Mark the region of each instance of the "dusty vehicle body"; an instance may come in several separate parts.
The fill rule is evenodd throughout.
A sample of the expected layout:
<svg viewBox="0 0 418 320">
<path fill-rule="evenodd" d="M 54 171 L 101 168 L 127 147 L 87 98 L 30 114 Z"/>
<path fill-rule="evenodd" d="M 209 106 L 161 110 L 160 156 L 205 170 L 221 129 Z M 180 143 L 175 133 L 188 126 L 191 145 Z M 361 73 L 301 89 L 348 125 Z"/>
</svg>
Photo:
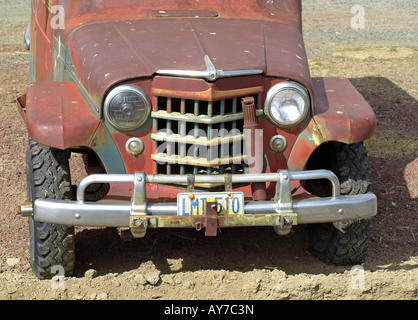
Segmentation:
<svg viewBox="0 0 418 320">
<path fill-rule="evenodd" d="M 287 234 L 293 225 L 304 224 L 333 230 L 319 232 L 318 227 L 312 232 L 314 246 L 319 241 L 314 234 L 326 239 L 325 250 L 317 248 L 318 255 L 327 262 L 356 263 L 364 258 L 365 246 L 351 243 L 347 249 L 355 252 L 342 260 L 335 259 L 336 238 L 357 233 L 349 228 L 365 220 L 361 231 L 370 229 L 369 218 L 376 214 L 376 196 L 369 192 L 369 174 L 362 144 L 376 130 L 376 119 L 370 107 L 348 80 L 337 78 L 311 78 L 302 35 L 300 1 L 287 0 L 267 1 L 244 0 L 204 1 L 165 0 L 57 1 L 32 0 L 32 16 L 30 34 L 30 83 L 26 95 L 18 99 L 18 108 L 26 123 L 30 140 L 28 150 L 28 203 L 18 208 L 21 214 L 29 217 L 31 237 L 31 264 L 37 277 L 50 277 L 52 265 L 62 265 L 68 275 L 74 268 L 73 226 L 99 226 L 126 229 L 135 237 L 143 237 L 149 228 L 189 228 L 204 229 L 207 236 L 216 236 L 219 227 L 272 226 L 278 234 Z M 87 167 L 103 173 L 88 175 L 73 193 L 69 178 L 68 157 L 72 153 L 84 153 Z M 332 158 L 338 158 L 342 152 L 355 162 L 357 153 L 367 178 L 360 176 L 357 190 L 343 190 L 343 185 L 355 180 L 355 173 L 347 178 L 340 172 L 352 165 L 345 163 L 334 169 Z M 63 29 L 51 27 L 53 5 L 65 10 L 65 25 Z M 43 239 L 41 230 L 58 235 L 54 244 Z M 285 107 L 293 108 L 286 119 L 280 118 Z M 48 158 L 56 170 L 43 169 Z M 279 101 L 278 109 L 273 108 L 274 101 Z"/>
</svg>

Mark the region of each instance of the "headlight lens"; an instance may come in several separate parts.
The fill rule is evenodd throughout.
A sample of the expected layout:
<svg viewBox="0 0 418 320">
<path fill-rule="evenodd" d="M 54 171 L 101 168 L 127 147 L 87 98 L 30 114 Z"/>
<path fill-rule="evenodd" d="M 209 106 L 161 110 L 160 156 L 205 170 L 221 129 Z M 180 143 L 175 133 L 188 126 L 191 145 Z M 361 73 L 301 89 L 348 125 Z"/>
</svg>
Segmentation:
<svg viewBox="0 0 418 320">
<path fill-rule="evenodd" d="M 270 89 L 267 94 L 264 108 L 265 114 L 277 127 L 289 127 L 297 125 L 305 118 L 309 111 L 309 97 L 305 89 L 301 86 L 292 82 L 281 82 Z"/>
<path fill-rule="evenodd" d="M 106 98 L 104 105 L 104 113 L 105 117 L 116 129 L 126 131 L 137 129 L 147 120 L 150 110 L 150 106 L 149 101 L 144 93 L 138 87 L 131 85 L 121 85 L 110 91 Z"/>
</svg>

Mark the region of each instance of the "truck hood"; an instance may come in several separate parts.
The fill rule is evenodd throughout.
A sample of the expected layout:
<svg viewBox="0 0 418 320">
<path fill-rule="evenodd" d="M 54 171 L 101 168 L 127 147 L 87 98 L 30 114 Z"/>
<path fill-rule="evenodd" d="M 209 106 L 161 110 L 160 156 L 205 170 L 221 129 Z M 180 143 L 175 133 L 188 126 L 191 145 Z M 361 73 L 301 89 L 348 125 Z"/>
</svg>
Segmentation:
<svg viewBox="0 0 418 320">
<path fill-rule="evenodd" d="M 101 101 L 108 90 L 117 83 L 132 79 L 153 76 L 161 70 L 194 71 L 207 71 L 207 60 L 211 61 L 216 69 L 221 71 L 260 70 L 266 76 L 278 77 L 294 80 L 304 85 L 310 92 L 312 86 L 302 34 L 298 28 L 281 22 L 253 20 L 212 18 L 202 19 L 189 19 L 149 19 L 98 23 L 80 27 L 71 34 L 68 41 L 68 48 L 71 60 L 81 84 L 96 101 Z"/>
</svg>

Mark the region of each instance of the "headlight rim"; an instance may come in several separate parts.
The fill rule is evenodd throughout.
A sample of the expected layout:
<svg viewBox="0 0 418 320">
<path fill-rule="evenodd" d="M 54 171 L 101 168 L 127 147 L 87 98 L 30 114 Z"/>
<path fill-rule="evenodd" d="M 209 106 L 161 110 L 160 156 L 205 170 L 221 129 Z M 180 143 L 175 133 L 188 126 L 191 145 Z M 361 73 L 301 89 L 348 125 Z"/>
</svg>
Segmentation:
<svg viewBox="0 0 418 320">
<path fill-rule="evenodd" d="M 310 103 L 310 98 L 307 90 L 303 86 L 298 83 L 290 81 L 284 81 L 275 85 L 268 90 L 265 101 L 264 106 L 264 113 L 269 121 L 276 126 L 280 128 L 287 128 L 294 127 L 300 124 L 306 118 L 310 111 L 311 106 Z M 300 117 L 296 120 L 290 123 L 283 123 L 279 122 L 271 115 L 270 111 L 271 103 L 276 94 L 285 89 L 290 89 L 295 91 L 301 94 L 305 101 L 305 107 L 304 111 Z"/>
<path fill-rule="evenodd" d="M 103 113 L 106 120 L 116 129 L 124 132 L 129 131 L 133 131 L 139 128 L 148 120 L 151 109 L 150 101 L 148 97 L 141 88 L 131 84 L 123 84 L 116 87 L 109 91 L 104 102 L 103 107 Z M 142 121 L 138 123 L 131 127 L 122 126 L 114 121 L 112 119 L 109 113 L 110 103 L 112 99 L 122 92 L 132 92 L 140 96 L 144 101 L 146 107 L 146 111 Z"/>
</svg>

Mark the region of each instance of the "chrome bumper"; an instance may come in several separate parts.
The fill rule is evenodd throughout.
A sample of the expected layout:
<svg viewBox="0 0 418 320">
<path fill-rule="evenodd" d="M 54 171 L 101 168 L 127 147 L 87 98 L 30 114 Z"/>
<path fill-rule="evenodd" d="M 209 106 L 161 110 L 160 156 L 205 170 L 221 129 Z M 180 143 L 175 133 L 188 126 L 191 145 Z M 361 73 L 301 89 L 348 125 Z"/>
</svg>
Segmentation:
<svg viewBox="0 0 418 320">
<path fill-rule="evenodd" d="M 220 227 L 247 226 L 274 226 L 277 232 L 286 233 L 292 225 L 301 224 L 340 222 L 366 218 L 374 216 L 377 211 L 377 200 L 375 195 L 371 193 L 351 196 L 341 196 L 339 181 L 333 173 L 327 170 L 318 170 L 295 172 L 281 170 L 276 173 L 232 175 L 145 175 L 142 171 L 134 174 L 99 174 L 91 175 L 82 180 L 77 190 L 77 201 L 61 200 L 37 199 L 33 205 L 19 207 L 22 215 L 33 215 L 35 221 L 65 225 L 105 227 L 124 227 L 144 231 L 148 228 L 179 227 L 190 227 L 211 229 L 208 235 L 215 235 L 213 229 Z M 216 216 L 216 212 L 206 216 L 185 216 L 177 215 L 177 203 L 163 203 L 147 204 L 145 190 L 146 183 L 161 184 L 178 184 L 203 183 L 224 184 L 231 189 L 232 184 L 258 182 L 277 182 L 275 199 L 271 201 L 254 201 L 244 203 L 244 215 Z M 133 194 L 131 203 L 85 202 L 84 195 L 87 186 L 94 183 L 133 183 Z M 331 182 L 333 189 L 332 196 L 326 198 L 292 199 L 291 190 L 291 180 L 311 180 L 313 179 L 327 179 Z"/>
</svg>

